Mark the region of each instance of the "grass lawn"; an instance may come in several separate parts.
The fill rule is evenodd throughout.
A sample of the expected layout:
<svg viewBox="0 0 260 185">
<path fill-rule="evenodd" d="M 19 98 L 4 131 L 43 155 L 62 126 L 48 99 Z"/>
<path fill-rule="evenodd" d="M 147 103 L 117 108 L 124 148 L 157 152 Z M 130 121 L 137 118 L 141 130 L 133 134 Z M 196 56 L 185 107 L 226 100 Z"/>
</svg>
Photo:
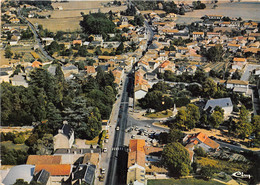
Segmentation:
<svg viewBox="0 0 260 185">
<path fill-rule="evenodd" d="M 145 115 L 146 117 L 151 118 L 165 118 L 169 117 L 173 115 L 172 111 L 168 110 L 167 111 L 163 111 L 154 113 L 149 113 Z"/>
<path fill-rule="evenodd" d="M 201 179 L 189 178 L 187 179 L 162 179 L 152 180 L 148 180 L 147 183 L 149 185 L 223 185 L 223 184 L 212 180 L 206 181 Z"/>
<path fill-rule="evenodd" d="M 96 137 L 92 140 L 86 140 L 86 145 L 92 145 L 90 144 L 95 145 L 97 144 L 99 140 L 99 136 Z"/>
<path fill-rule="evenodd" d="M 22 150 L 27 151 L 29 147 L 27 145 L 23 144 L 15 144 L 11 142 L 13 141 L 3 141 L 2 143 L 1 141 L 1 146 L 4 146 L 8 148 L 9 149 Z"/>
<path fill-rule="evenodd" d="M 215 167 L 213 168 L 219 172 L 221 172 L 222 171 L 230 174 L 235 172 L 238 171 L 244 171 L 244 172 L 248 170 L 252 166 L 251 164 L 239 163 L 233 162 L 222 160 L 217 159 L 213 159 L 206 157 L 200 157 L 202 158 L 198 158 L 198 163 L 202 166 L 210 166 Z"/>
</svg>

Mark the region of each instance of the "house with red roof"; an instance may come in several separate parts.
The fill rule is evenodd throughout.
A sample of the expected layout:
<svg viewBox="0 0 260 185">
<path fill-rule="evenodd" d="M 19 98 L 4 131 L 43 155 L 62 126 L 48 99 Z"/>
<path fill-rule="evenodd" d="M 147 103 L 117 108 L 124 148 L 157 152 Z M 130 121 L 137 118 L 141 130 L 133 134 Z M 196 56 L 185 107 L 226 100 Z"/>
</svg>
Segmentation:
<svg viewBox="0 0 260 185">
<path fill-rule="evenodd" d="M 197 147 L 202 147 L 206 152 L 219 150 L 220 145 L 216 142 L 210 139 L 208 136 L 201 132 L 199 132 L 199 133 L 187 135 L 183 140 L 184 144 L 186 144 L 186 150 L 187 148 L 190 154 L 192 150 Z"/>
</svg>

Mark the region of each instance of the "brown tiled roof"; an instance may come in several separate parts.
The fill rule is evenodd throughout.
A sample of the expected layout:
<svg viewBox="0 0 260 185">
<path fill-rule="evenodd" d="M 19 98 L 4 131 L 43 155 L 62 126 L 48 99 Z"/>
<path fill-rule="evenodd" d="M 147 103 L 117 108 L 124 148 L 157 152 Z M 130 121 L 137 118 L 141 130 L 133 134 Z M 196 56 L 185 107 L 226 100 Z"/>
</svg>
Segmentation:
<svg viewBox="0 0 260 185">
<path fill-rule="evenodd" d="M 71 165 L 69 164 L 49 164 L 47 165 L 35 165 L 35 168 L 34 173 L 37 173 L 43 169 L 44 169 L 49 172 L 51 176 L 69 176 L 71 172 Z"/>
<path fill-rule="evenodd" d="M 141 139 L 131 139 L 129 144 L 129 148 L 131 152 L 135 151 L 139 151 L 144 152 L 145 140 Z"/>
<path fill-rule="evenodd" d="M 137 164 L 141 166 L 145 167 L 145 153 L 142 151 L 132 151 L 134 152 L 129 152 L 128 157 L 128 168 L 136 163 Z"/>
<path fill-rule="evenodd" d="M 245 62 L 246 60 L 246 58 L 234 58 L 233 61 L 240 62 Z"/>
<path fill-rule="evenodd" d="M 85 68 L 88 74 L 93 73 L 97 72 L 95 71 L 95 67 L 93 66 L 85 66 Z"/>
<path fill-rule="evenodd" d="M 34 61 L 32 64 L 32 67 L 40 68 L 38 67 L 42 66 L 42 63 L 38 61 Z"/>
<path fill-rule="evenodd" d="M 155 153 L 163 151 L 163 148 L 150 146 L 144 146 L 145 155 L 148 155 L 152 153 Z"/>
<path fill-rule="evenodd" d="M 204 35 L 204 32 L 193 32 L 193 36 L 194 34 L 197 35 Z"/>
<path fill-rule="evenodd" d="M 27 160 L 26 164 L 32 165 L 45 164 L 60 164 L 61 162 L 61 156 L 45 155 L 29 155 Z"/>
<path fill-rule="evenodd" d="M 211 148 L 215 149 L 219 148 L 220 145 L 214 141 L 207 137 L 204 142 L 204 144 L 205 144 L 211 147 Z"/>
<path fill-rule="evenodd" d="M 73 45 L 78 44 L 82 45 L 80 44 L 82 44 L 82 40 L 73 40 Z"/>
<path fill-rule="evenodd" d="M 243 85 L 247 85 L 250 83 L 248 81 L 236 80 L 227 80 L 227 84 L 238 84 Z"/>
</svg>

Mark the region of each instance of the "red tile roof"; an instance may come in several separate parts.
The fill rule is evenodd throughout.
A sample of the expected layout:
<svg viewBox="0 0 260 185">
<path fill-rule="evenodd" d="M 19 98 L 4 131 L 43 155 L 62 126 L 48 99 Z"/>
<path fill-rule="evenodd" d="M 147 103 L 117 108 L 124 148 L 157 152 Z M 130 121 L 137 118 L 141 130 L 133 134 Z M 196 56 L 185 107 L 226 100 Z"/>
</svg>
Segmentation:
<svg viewBox="0 0 260 185">
<path fill-rule="evenodd" d="M 45 155 L 29 155 L 27 161 L 26 165 L 27 164 L 31 165 L 48 164 L 60 164 L 61 162 L 61 156 Z"/>
<path fill-rule="evenodd" d="M 71 165 L 67 164 L 50 164 L 52 165 L 46 164 L 48 165 L 35 165 L 35 169 L 34 173 L 37 173 L 43 169 L 44 169 L 49 172 L 51 176 L 69 176 L 71 172 Z"/>
<path fill-rule="evenodd" d="M 144 146 L 145 155 L 148 155 L 152 153 L 155 153 L 163 151 L 163 148 L 150 146 Z"/>
</svg>

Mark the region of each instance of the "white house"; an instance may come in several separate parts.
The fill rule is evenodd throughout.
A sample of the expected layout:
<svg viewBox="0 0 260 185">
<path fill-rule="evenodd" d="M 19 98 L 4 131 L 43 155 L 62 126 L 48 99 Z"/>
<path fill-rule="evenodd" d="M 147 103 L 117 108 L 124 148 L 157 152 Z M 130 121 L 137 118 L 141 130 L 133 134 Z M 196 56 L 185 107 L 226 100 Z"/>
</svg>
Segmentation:
<svg viewBox="0 0 260 185">
<path fill-rule="evenodd" d="M 70 125 L 69 125 L 67 121 L 64 121 L 63 124 L 62 128 L 58 130 L 58 134 L 54 136 L 54 151 L 59 148 L 71 148 L 73 144 L 74 140 L 74 132 Z"/>
<path fill-rule="evenodd" d="M 211 114 L 216 106 L 217 106 L 221 107 L 224 111 L 224 114 L 229 115 L 231 114 L 233 110 L 233 106 L 232 102 L 230 98 L 218 98 L 220 99 L 216 99 L 208 100 L 204 108 L 205 111 L 209 111 Z"/>
</svg>

